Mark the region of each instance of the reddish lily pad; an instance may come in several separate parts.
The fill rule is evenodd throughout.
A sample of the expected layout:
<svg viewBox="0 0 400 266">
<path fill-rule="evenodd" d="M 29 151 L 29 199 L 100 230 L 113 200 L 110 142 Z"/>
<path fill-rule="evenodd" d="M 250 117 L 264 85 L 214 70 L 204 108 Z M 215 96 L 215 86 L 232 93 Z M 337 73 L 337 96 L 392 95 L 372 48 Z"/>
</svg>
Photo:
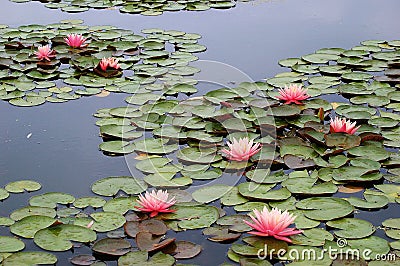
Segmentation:
<svg viewBox="0 0 400 266">
<path fill-rule="evenodd" d="M 94 243 L 92 250 L 97 253 L 104 255 L 119 256 L 121 256 L 129 252 L 131 248 L 131 244 L 127 240 L 121 239 L 108 238 L 104 238 Z"/>
</svg>

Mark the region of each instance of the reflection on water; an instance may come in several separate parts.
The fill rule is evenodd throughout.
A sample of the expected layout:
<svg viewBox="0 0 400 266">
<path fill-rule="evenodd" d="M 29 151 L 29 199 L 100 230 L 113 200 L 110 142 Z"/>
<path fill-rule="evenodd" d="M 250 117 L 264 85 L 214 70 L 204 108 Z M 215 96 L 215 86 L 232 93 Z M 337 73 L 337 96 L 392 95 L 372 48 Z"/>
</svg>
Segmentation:
<svg viewBox="0 0 400 266">
<path fill-rule="evenodd" d="M 84 19 L 86 25 L 101 25 L 110 24 L 137 32 L 144 28 L 176 29 L 204 35 L 200 42 L 208 47 L 207 52 L 200 54 L 200 59 L 213 60 L 231 65 L 249 76 L 253 81 L 272 76 L 284 70 L 278 66 L 277 61 L 289 57 L 297 57 L 314 51 L 323 47 L 338 47 L 349 48 L 366 39 L 398 39 L 398 27 L 400 20 L 398 13 L 400 2 L 396 0 L 380 1 L 376 0 L 352 1 L 341 0 L 333 1 L 320 1 L 316 0 L 302 1 L 291 0 L 281 1 L 258 1 L 250 3 L 239 3 L 236 8 L 229 10 L 212 10 L 205 12 L 188 12 L 168 13 L 155 17 L 147 17 L 120 13 L 116 10 L 98 10 L 77 14 L 70 14 L 48 9 L 39 3 L 14 4 L 6 0 L 1 0 L 0 23 L 16 26 L 30 24 L 44 24 L 57 22 L 63 19 Z M 102 141 L 98 134 L 98 127 L 93 123 L 97 120 L 91 115 L 100 108 L 123 106 L 125 94 L 112 94 L 106 98 L 88 97 L 62 104 L 46 104 L 42 106 L 30 108 L 21 108 L 12 106 L 0 100 L 0 113 L 2 125 L 0 132 L 1 151 L 0 156 L 0 174 L 2 186 L 11 181 L 23 179 L 37 180 L 43 184 L 43 188 L 35 193 L 12 196 L 1 204 L 0 215 L 8 215 L 10 210 L 25 206 L 30 196 L 50 191 L 61 191 L 73 194 L 77 197 L 91 194 L 90 187 L 94 181 L 107 176 L 130 175 L 130 171 L 123 157 L 106 157 L 97 148 Z M 200 236 L 200 230 L 188 234 L 178 233 L 180 239 L 188 239 L 204 246 L 202 254 L 189 262 L 205 265 L 217 265 L 228 259 L 225 255 L 228 246 L 211 242 Z M 390 207 L 379 211 L 379 215 L 374 215 L 374 224 L 378 225 L 385 219 L 398 210 Z M 63 255 L 60 265 L 67 265 L 67 257 L 73 257 L 72 253 Z M 355 216 L 369 219 L 364 211 Z M 89 249 L 81 248 L 79 252 L 89 252 Z M 26 137 L 32 132 L 31 138 Z M 32 244 L 32 249 L 38 249 Z"/>
</svg>

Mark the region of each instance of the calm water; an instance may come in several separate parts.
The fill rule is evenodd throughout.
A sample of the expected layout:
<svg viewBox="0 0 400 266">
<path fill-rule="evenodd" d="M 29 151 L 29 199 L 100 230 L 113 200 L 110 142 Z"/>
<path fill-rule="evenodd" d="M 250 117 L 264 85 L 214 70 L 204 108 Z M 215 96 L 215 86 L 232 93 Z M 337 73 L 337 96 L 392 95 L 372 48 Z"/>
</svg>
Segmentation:
<svg viewBox="0 0 400 266">
<path fill-rule="evenodd" d="M 249 3 L 238 4 L 236 8 L 229 10 L 212 10 L 204 12 L 190 12 L 166 13 L 161 16 L 151 17 L 123 14 L 116 10 L 99 10 L 76 14 L 70 14 L 48 9 L 39 3 L 14 4 L 6 0 L 0 0 L 0 24 L 5 24 L 15 27 L 28 24 L 43 24 L 54 23 L 64 19 L 83 19 L 86 25 L 112 25 L 138 32 L 142 29 L 155 27 L 197 33 L 204 37 L 199 42 L 207 46 L 207 52 L 199 54 L 200 59 L 217 61 L 234 67 L 254 80 L 270 77 L 285 70 L 277 65 L 277 61 L 289 57 L 298 57 L 324 47 L 335 47 L 350 48 L 367 39 L 399 39 L 400 11 L 400 0 L 360 0 L 356 1 L 342 0 L 329 1 L 311 0 L 256 1 Z M 107 157 L 98 151 L 98 145 L 102 142 L 92 114 L 99 108 L 123 106 L 125 95 L 113 94 L 105 98 L 88 97 L 62 104 L 48 104 L 32 108 L 18 108 L 0 100 L 0 115 L 1 119 L 0 138 L 1 147 L 0 158 L 0 187 L 13 180 L 30 179 L 39 181 L 44 186 L 38 193 L 15 195 L 0 204 L 0 215 L 8 215 L 11 210 L 24 206 L 31 195 L 52 191 L 60 191 L 72 194 L 77 197 L 91 195 L 90 188 L 91 184 L 102 177 L 131 174 L 123 157 Z M 204 247 L 202 254 L 189 262 L 205 265 L 217 265 L 227 260 L 225 253 L 229 245 L 217 244 L 200 237 L 200 232 L 195 231 L 188 234 L 178 234 L 179 239 L 186 239 L 194 241 Z M 393 217 L 396 210 L 390 208 L 374 214 L 374 224 L 381 224 L 381 217 Z M 65 253 L 57 265 L 68 265 L 67 257 L 73 257 L 72 253 Z M 228 76 L 227 81 L 241 81 L 236 75 Z M 79 253 L 91 252 L 86 248 L 80 248 Z M 366 214 L 361 213 L 359 217 L 366 218 Z M 31 138 L 26 137 L 32 132 Z"/>
</svg>

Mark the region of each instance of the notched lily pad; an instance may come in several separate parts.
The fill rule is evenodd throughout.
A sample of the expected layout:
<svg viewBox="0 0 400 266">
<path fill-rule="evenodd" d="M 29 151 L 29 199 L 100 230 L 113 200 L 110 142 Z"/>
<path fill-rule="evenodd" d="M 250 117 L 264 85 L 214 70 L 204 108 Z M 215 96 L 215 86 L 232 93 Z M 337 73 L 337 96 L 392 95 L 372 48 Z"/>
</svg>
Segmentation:
<svg viewBox="0 0 400 266">
<path fill-rule="evenodd" d="M 92 191 L 97 194 L 103 196 L 112 196 L 117 194 L 120 190 L 124 192 L 129 195 L 139 194 L 147 189 L 147 184 L 141 180 L 137 179 L 133 177 L 125 176 L 121 176 L 117 177 L 109 177 L 101 179 L 95 182 L 92 186 Z"/>
<path fill-rule="evenodd" d="M 44 249 L 50 251 L 65 251 L 71 249 L 73 245 L 71 241 L 86 243 L 94 241 L 97 237 L 96 233 L 92 230 L 82 226 L 67 224 L 58 225 L 40 230 L 36 232 L 34 236 L 34 240 L 35 244 Z"/>
<path fill-rule="evenodd" d="M 15 193 L 21 193 L 26 191 L 29 192 L 36 191 L 40 189 L 41 187 L 40 183 L 30 180 L 19 180 L 21 181 L 17 181 L 9 183 L 5 186 L 5 188 L 8 192 Z"/>
</svg>

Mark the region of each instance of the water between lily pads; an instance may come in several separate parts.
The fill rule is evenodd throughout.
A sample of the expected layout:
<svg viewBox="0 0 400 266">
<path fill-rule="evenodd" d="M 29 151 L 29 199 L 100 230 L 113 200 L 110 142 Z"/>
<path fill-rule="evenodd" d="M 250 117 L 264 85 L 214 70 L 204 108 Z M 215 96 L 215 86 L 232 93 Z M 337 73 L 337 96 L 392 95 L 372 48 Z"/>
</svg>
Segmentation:
<svg viewBox="0 0 400 266">
<path fill-rule="evenodd" d="M 398 27 L 400 20 L 398 13 L 400 2 L 396 0 L 381 1 L 377 0 L 350 1 L 346 0 L 329 1 L 309 0 L 300 1 L 296 0 L 261 0 L 248 3 L 239 3 L 236 8 L 228 10 L 212 10 L 204 12 L 188 12 L 168 13 L 155 17 L 121 14 L 116 10 L 92 11 L 75 14 L 70 14 L 48 9 L 36 2 L 17 4 L 5 0 L 1 0 L 0 23 L 14 27 L 22 25 L 54 23 L 64 19 L 83 19 L 86 25 L 112 25 L 138 32 L 142 29 L 153 28 L 171 29 L 197 33 L 203 36 L 199 43 L 207 46 L 208 50 L 198 56 L 203 60 L 212 60 L 229 65 L 239 70 L 255 81 L 272 76 L 286 70 L 278 66 L 278 60 L 307 54 L 324 47 L 334 47 L 351 48 L 361 41 L 371 39 L 399 39 Z M 124 105 L 125 94 L 112 94 L 106 98 L 87 97 L 61 104 L 47 104 L 31 108 L 14 107 L 6 102 L 0 102 L 1 129 L 0 134 L 1 151 L 0 156 L 0 173 L 1 187 L 14 180 L 29 179 L 35 180 L 43 184 L 40 191 L 28 194 L 13 194 L 6 200 L 0 203 L 0 216 L 8 216 L 11 211 L 27 205 L 28 199 L 34 195 L 52 191 L 71 193 L 76 197 L 92 195 L 90 188 L 91 184 L 101 178 L 109 176 L 139 174 L 130 172 L 123 157 L 109 157 L 102 154 L 97 147 L 102 142 L 93 114 L 97 109 Z M 229 246 L 210 242 L 198 230 L 178 234 L 180 240 L 189 240 L 203 245 L 203 251 L 198 257 L 184 262 L 202 265 L 218 265 L 228 260 L 226 253 Z M 375 225 L 380 225 L 383 220 L 400 215 L 400 209 L 394 206 L 374 212 L 359 212 L 354 216 L 370 221 Z M 56 255 L 60 258 L 58 265 L 69 265 L 68 258 L 78 254 L 67 252 Z M 240 78 L 234 76 L 222 79 L 226 81 L 241 82 Z M 209 89 L 210 85 L 200 84 L 200 94 Z M 91 252 L 90 248 L 82 247 L 77 251 L 82 254 Z M 28 250 L 40 250 L 31 241 L 28 245 Z M 2 235 L 7 234 L 8 230 L 1 230 Z M 108 265 L 116 265 L 115 261 Z"/>
</svg>

